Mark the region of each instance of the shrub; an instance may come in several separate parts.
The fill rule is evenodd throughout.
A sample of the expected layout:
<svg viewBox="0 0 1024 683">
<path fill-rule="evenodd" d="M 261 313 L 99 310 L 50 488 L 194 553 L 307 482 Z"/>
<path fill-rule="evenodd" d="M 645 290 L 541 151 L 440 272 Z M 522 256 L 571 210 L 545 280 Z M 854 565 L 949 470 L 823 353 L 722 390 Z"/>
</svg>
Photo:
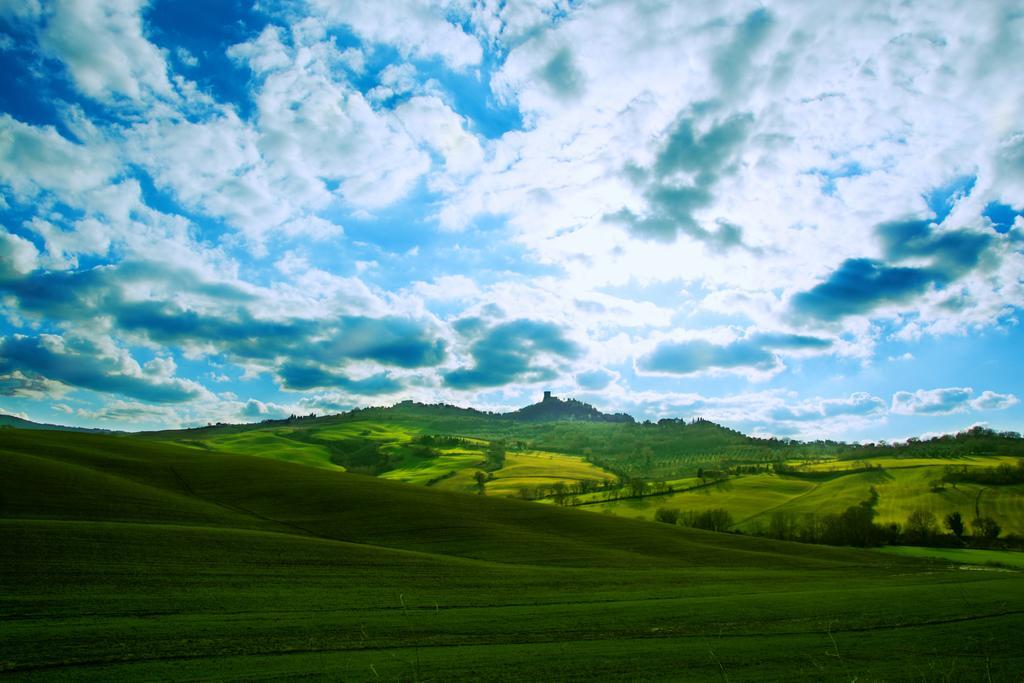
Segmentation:
<svg viewBox="0 0 1024 683">
<path fill-rule="evenodd" d="M 655 513 L 655 517 L 656 521 L 668 524 L 674 525 L 678 523 L 680 516 L 680 511 L 678 510 L 666 508 L 658 508 Z"/>
</svg>

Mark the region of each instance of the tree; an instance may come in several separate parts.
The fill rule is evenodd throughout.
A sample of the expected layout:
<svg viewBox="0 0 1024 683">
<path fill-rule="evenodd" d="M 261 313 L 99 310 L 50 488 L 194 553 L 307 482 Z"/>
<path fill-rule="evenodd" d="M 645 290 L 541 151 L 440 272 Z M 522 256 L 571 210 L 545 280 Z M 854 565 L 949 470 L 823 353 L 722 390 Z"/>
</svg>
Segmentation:
<svg viewBox="0 0 1024 683">
<path fill-rule="evenodd" d="M 666 508 L 658 508 L 655 513 L 655 517 L 656 521 L 673 525 L 677 524 L 680 516 L 680 511 L 678 510 Z"/>
<path fill-rule="evenodd" d="M 931 511 L 924 509 L 916 509 L 908 516 L 905 528 L 905 536 L 908 542 L 913 543 L 929 543 L 938 531 L 934 515 Z"/>
<path fill-rule="evenodd" d="M 961 515 L 958 511 L 954 511 L 945 517 L 945 526 L 958 538 L 962 538 L 965 528 L 964 522 Z"/>
<path fill-rule="evenodd" d="M 634 497 L 642 497 L 648 490 L 648 483 L 642 479 L 631 479 L 629 482 L 630 495 Z"/>
<path fill-rule="evenodd" d="M 795 513 L 779 510 L 773 512 L 769 520 L 767 534 L 769 537 L 781 540 L 795 540 L 798 536 L 798 519 Z"/>
<path fill-rule="evenodd" d="M 977 535 L 990 540 L 997 538 L 1001 532 L 1001 528 L 993 518 L 989 517 L 978 517 L 971 522 L 971 525 Z"/>
<path fill-rule="evenodd" d="M 493 471 L 498 470 L 504 467 L 506 455 L 506 447 L 504 441 L 499 440 L 491 442 L 488 446 L 486 453 L 486 459 L 483 466 L 486 470 Z"/>
<path fill-rule="evenodd" d="M 555 503 L 561 506 L 566 505 L 568 493 L 566 485 L 564 481 L 558 481 L 554 484 L 552 493 Z"/>
<path fill-rule="evenodd" d="M 485 492 L 485 485 L 488 479 L 488 474 L 485 472 L 479 470 L 475 472 L 474 476 L 478 489 L 478 493 L 482 496 Z"/>
</svg>

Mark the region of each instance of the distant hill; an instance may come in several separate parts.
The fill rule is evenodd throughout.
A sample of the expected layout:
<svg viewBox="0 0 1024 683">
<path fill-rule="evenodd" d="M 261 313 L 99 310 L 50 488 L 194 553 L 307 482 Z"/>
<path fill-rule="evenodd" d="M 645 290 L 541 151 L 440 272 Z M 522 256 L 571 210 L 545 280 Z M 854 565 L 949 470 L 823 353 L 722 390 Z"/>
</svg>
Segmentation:
<svg viewBox="0 0 1024 683">
<path fill-rule="evenodd" d="M 634 417 L 624 413 L 609 414 L 603 413 L 589 404 L 573 399 L 562 400 L 551 395 L 547 390 L 542 401 L 525 407 L 513 412 L 504 414 L 503 417 L 521 421 L 559 421 L 563 420 L 576 421 L 601 422 L 634 423 Z"/>
<path fill-rule="evenodd" d="M 61 431 L 93 433 L 110 433 L 110 430 L 94 428 L 85 428 L 35 422 L 18 417 L 6 414 L 0 414 L 0 428 L 7 427 L 11 427 L 20 429 Z"/>
</svg>

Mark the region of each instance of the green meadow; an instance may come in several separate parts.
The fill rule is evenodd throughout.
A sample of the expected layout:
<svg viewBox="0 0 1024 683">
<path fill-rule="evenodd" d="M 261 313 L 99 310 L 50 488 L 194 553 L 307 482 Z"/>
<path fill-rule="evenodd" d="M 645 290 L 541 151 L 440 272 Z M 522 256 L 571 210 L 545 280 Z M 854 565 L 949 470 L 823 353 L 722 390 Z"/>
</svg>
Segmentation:
<svg viewBox="0 0 1024 683">
<path fill-rule="evenodd" d="M 455 491 L 356 474 L 284 456 L 252 455 L 122 436 L 4 429 L 0 450 L 0 676 L 14 680 L 292 679 L 395 680 L 1018 680 L 1024 665 L 1019 633 L 1024 623 L 1024 581 L 1017 571 L 965 570 L 963 561 L 780 542 L 657 524 L 578 509 Z M 594 475 L 585 461 L 528 451 L 506 459 L 506 473 L 486 485 L 545 476 L 549 462 L 564 468 L 565 477 Z M 739 478 L 719 493 L 755 514 L 759 489 L 777 501 L 808 494 L 791 485 L 783 491 L 768 475 Z M 408 444 L 392 430 L 397 454 Z M 470 452 L 435 459 L 475 458 Z"/>
</svg>

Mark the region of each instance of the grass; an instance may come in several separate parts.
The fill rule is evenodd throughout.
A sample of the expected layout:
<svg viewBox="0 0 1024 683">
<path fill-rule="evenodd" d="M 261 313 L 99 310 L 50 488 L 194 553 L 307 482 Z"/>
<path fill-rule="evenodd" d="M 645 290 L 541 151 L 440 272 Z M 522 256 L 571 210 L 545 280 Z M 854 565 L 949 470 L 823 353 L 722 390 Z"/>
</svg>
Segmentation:
<svg viewBox="0 0 1024 683">
<path fill-rule="evenodd" d="M 680 680 L 1016 680 L 1024 665 L 1018 634 L 1024 623 L 1024 581 L 1017 572 L 972 572 L 933 562 L 864 550 L 819 547 L 692 530 L 489 496 L 467 495 L 301 464 L 112 436 L 11 430 L 0 445 L 0 674 L 22 680 L 107 680 L 321 678 L 353 680 Z"/>
<path fill-rule="evenodd" d="M 330 461 L 331 452 L 323 446 L 303 442 L 290 438 L 294 430 L 288 429 L 252 431 L 218 436 L 199 442 L 204 447 L 215 450 L 241 453 L 330 469 L 339 469 L 339 466 Z"/>
</svg>

